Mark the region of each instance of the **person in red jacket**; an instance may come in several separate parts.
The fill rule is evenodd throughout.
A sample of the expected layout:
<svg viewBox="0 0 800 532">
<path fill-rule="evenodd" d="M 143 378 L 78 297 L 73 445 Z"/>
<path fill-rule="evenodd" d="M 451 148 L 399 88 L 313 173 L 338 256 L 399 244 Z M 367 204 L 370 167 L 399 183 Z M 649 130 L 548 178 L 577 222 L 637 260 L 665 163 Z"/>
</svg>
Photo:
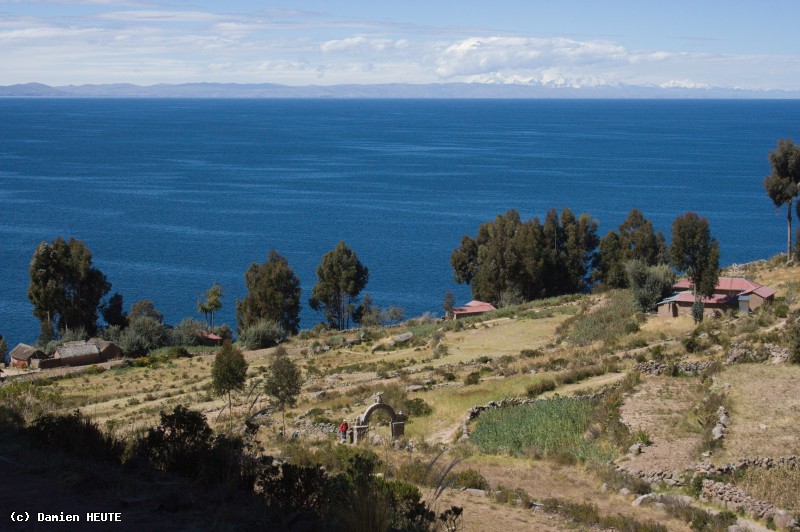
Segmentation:
<svg viewBox="0 0 800 532">
<path fill-rule="evenodd" d="M 343 419 L 343 420 L 339 428 L 340 433 L 341 437 L 341 442 L 344 443 L 346 442 L 346 438 L 349 427 L 349 426 L 346 419 Z"/>
</svg>

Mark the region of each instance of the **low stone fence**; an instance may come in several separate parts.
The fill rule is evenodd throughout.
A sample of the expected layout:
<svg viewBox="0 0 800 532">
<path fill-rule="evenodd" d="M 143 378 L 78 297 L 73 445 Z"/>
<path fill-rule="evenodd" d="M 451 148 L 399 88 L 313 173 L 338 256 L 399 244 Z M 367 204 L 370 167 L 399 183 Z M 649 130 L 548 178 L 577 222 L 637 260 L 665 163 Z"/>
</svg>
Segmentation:
<svg viewBox="0 0 800 532">
<path fill-rule="evenodd" d="M 789 349 L 770 343 L 765 343 L 757 347 L 745 342 L 732 344 L 726 354 L 725 364 L 729 365 L 743 363 L 755 363 L 771 361 L 774 364 L 786 363 L 789 357 Z"/>
<path fill-rule="evenodd" d="M 634 366 L 634 370 L 638 371 L 643 374 L 658 376 L 659 375 L 669 375 L 674 371 L 685 374 L 697 374 L 704 371 L 714 363 L 712 362 L 682 362 L 677 364 L 662 362 L 652 360 L 638 363 Z"/>
<path fill-rule="evenodd" d="M 715 466 L 707 461 L 702 462 L 695 467 L 695 473 L 710 476 L 731 474 L 739 470 L 750 468 L 757 468 L 770 469 L 780 467 L 796 468 L 800 467 L 800 456 L 792 455 L 791 456 L 779 457 L 774 458 L 770 457 L 754 457 L 741 459 L 734 463 L 730 463 L 722 466 Z"/>
<path fill-rule="evenodd" d="M 701 501 L 714 503 L 733 511 L 741 510 L 757 518 L 766 520 L 771 518 L 777 528 L 782 530 L 795 529 L 795 519 L 788 511 L 777 508 L 770 503 L 755 499 L 742 490 L 730 484 L 704 479 L 702 485 L 702 489 L 700 497 Z"/>
</svg>

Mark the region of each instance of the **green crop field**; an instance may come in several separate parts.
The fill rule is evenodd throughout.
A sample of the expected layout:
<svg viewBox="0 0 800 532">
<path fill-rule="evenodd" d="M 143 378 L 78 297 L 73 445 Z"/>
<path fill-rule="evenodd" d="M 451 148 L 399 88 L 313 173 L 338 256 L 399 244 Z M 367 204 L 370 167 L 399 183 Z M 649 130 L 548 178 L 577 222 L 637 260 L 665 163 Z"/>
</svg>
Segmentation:
<svg viewBox="0 0 800 532">
<path fill-rule="evenodd" d="M 487 412 L 480 417 L 469 439 L 485 453 L 500 453 L 504 452 L 519 453 L 530 451 L 544 455 L 558 453 L 569 453 L 579 460 L 607 459 L 611 456 L 599 446 L 583 437 L 584 433 L 591 419 L 592 405 L 588 400 L 568 398 L 556 398 L 549 400 Z"/>
</svg>

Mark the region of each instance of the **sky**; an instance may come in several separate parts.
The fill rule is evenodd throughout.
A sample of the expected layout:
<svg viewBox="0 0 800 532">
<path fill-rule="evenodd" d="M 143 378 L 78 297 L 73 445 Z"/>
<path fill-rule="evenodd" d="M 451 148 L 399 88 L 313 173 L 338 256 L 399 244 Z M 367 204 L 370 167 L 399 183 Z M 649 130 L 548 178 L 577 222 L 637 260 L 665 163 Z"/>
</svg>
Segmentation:
<svg viewBox="0 0 800 532">
<path fill-rule="evenodd" d="M 260 2 L 251 0 L 206 1 L 110 0 L 0 0 L 0 85 L 35 82 L 57 85 L 97 83 L 171 84 L 196 82 L 275 83 L 294 85 L 473 82 L 546 84 L 552 86 L 611 86 L 624 84 L 669 87 L 723 87 L 762 90 L 800 90 L 800 33 L 795 29 L 800 4 L 793 0 L 677 0 L 663 1 L 575 0 L 349 1 L 345 0 Z"/>
</svg>

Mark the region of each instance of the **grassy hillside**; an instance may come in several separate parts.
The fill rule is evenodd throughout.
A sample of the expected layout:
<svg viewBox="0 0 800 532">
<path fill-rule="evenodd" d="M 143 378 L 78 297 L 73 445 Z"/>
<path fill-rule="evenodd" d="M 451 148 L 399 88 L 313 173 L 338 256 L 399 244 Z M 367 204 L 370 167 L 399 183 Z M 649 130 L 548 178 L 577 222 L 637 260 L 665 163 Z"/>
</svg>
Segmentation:
<svg viewBox="0 0 800 532">
<path fill-rule="evenodd" d="M 744 275 L 778 290 L 775 304 L 750 316 L 729 315 L 696 325 L 688 318 L 664 320 L 637 312 L 627 291 L 557 298 L 520 305 L 459 323 L 419 319 L 369 333 L 305 332 L 284 345 L 306 380 L 297 406 L 287 411 L 287 439 L 280 436 L 280 414 L 272 411 L 262 386 L 273 349 L 245 352 L 249 367 L 244 391 L 234 395 L 232 436 L 242 437 L 258 455 L 271 455 L 296 465 L 325 464 L 328 472 L 336 471 L 342 458 L 333 429 L 345 417 L 352 423 L 382 392 L 382 400 L 409 415 L 403 439 L 392 443 L 385 419 L 374 418 L 364 449 L 375 453 L 382 478 L 406 481 L 419 487 L 431 507 L 463 506 L 463 530 L 570 530 L 594 527 L 633 530 L 725 530 L 731 523 L 760 520 L 745 509 L 734 515 L 716 504 L 698 501 L 703 477 L 692 473 L 701 461 L 718 467 L 744 459 L 800 455 L 800 430 L 796 413 L 800 404 L 800 366 L 775 362 L 771 355 L 788 347 L 787 322 L 800 305 L 800 269 L 771 261 L 736 268 L 731 274 Z M 230 420 L 226 399 L 211 394 L 210 377 L 214 349 L 195 349 L 189 357 L 170 357 L 164 352 L 135 363 L 113 363 L 57 378 L 42 371 L 34 391 L 5 384 L 0 395 L 30 422 L 42 411 L 66 415 L 76 410 L 120 441 L 132 442 L 180 404 L 201 413 L 216 434 L 226 433 Z M 791 513 L 800 511 L 790 494 L 800 490 L 797 469 L 786 467 L 707 476 L 736 486 Z M 22 477 L 38 474 L 52 480 L 54 464 L 42 458 L 44 450 L 10 442 L 25 437 L 14 431 L 4 444 L 3 455 L 24 465 L 16 474 Z M 470 408 L 512 398 L 529 404 L 490 409 L 466 423 Z M 429 472 L 452 464 L 445 484 L 452 485 L 438 497 Z M 256 431 L 244 433 L 244 418 L 263 408 Z M 723 439 L 713 438 L 722 407 L 727 412 Z M 732 364 L 725 363 L 735 348 L 753 354 Z M 631 505 L 638 495 L 652 492 L 651 504 Z M 781 518 L 761 516 L 761 525 L 782 524 Z M 226 529 L 224 522 L 206 523 L 208 529 Z M 395 336 L 412 331 L 410 339 L 399 343 Z"/>
</svg>

